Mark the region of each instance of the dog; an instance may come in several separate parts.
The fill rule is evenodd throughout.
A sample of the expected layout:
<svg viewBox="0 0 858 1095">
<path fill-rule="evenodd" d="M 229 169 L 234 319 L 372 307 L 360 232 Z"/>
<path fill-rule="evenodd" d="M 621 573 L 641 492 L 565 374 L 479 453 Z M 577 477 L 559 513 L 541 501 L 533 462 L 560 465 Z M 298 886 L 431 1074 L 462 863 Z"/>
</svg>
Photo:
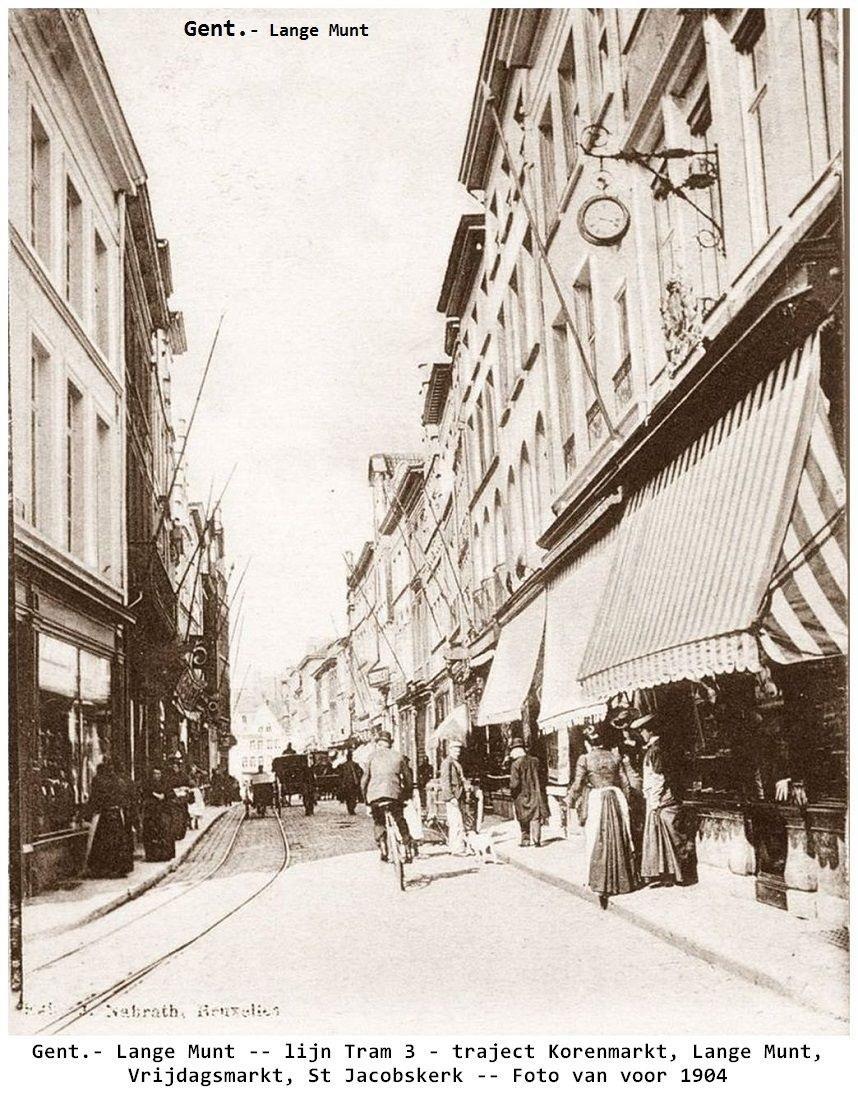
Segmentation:
<svg viewBox="0 0 858 1095">
<path fill-rule="evenodd" d="M 468 853 L 478 857 L 482 863 L 498 863 L 499 861 L 496 855 L 492 833 L 488 831 L 484 832 L 469 831 L 464 835 Z"/>
</svg>

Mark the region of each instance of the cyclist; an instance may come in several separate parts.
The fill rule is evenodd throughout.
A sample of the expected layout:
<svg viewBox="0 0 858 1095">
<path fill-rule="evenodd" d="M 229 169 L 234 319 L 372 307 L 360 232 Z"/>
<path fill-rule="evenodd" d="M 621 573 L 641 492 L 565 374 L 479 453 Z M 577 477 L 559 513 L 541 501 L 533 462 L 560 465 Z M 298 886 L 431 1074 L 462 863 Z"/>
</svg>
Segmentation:
<svg viewBox="0 0 858 1095">
<path fill-rule="evenodd" d="M 369 759 L 361 781 L 363 798 L 371 812 L 374 824 L 374 835 L 382 861 L 388 861 L 388 852 L 385 825 L 385 808 L 389 809 L 402 837 L 407 862 L 411 861 L 411 838 L 403 812 L 404 804 L 411 799 L 413 785 L 410 767 L 406 759 L 397 751 L 392 748 L 392 735 L 383 729 L 377 736 L 375 750 Z"/>
</svg>

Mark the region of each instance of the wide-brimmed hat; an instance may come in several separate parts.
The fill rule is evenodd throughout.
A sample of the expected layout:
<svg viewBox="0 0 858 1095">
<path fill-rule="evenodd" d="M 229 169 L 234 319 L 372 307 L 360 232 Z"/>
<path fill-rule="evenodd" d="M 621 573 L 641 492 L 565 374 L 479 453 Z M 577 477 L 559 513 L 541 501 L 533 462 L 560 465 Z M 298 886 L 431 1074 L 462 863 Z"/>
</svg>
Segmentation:
<svg viewBox="0 0 858 1095">
<path fill-rule="evenodd" d="M 392 736 L 390 732 L 386 730 L 382 730 L 376 734 L 376 741 L 385 741 L 389 744 L 392 744 Z"/>
<path fill-rule="evenodd" d="M 640 713 L 637 709 L 629 707 L 621 707 L 607 713 L 607 720 L 611 725 L 619 729 L 625 729 L 637 719 L 640 717 Z"/>
<path fill-rule="evenodd" d="M 652 713 L 648 713 L 635 719 L 635 720 L 631 722 L 629 728 L 633 730 L 638 730 L 649 726 L 656 721 L 656 715 Z"/>
<path fill-rule="evenodd" d="M 524 749 L 525 747 L 524 741 L 521 737 L 516 737 L 511 740 L 509 747 L 510 751 L 517 748 Z"/>
</svg>

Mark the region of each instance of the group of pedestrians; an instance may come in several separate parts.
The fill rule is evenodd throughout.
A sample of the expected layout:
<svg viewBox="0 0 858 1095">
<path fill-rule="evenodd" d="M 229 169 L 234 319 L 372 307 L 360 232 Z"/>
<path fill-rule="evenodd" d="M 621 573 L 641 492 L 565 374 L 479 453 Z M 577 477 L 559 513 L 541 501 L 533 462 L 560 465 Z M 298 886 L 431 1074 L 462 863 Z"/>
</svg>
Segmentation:
<svg viewBox="0 0 858 1095">
<path fill-rule="evenodd" d="M 692 845 L 680 826 L 680 805 L 667 779 L 658 718 L 655 714 L 638 715 L 627 710 L 610 721 L 604 721 L 590 733 L 589 749 L 578 758 L 574 778 L 567 796 L 567 808 L 574 808 L 584 828 L 588 886 L 598 895 L 603 909 L 612 895 L 629 893 L 643 885 L 684 884 L 695 880 Z"/>
<path fill-rule="evenodd" d="M 182 840 L 189 829 L 198 827 L 205 807 L 201 775 L 186 767 L 180 753 L 169 762 L 154 766 L 142 784 L 134 785 L 110 759 L 103 760 L 95 773 L 85 811 L 89 824 L 86 858 L 86 874 L 93 878 L 123 878 L 133 870 L 135 839 L 139 836 L 147 862 L 170 861 L 175 855 L 176 842 Z"/>
</svg>

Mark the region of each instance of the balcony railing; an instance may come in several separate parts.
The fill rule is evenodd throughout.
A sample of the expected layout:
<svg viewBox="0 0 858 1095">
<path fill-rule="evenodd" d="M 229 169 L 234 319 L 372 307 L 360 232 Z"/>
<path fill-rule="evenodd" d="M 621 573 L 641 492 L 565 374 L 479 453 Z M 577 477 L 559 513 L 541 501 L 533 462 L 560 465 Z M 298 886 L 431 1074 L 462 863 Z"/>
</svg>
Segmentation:
<svg viewBox="0 0 858 1095">
<path fill-rule="evenodd" d="M 481 581 L 473 593 L 474 613 L 474 623 L 478 631 L 482 631 L 491 621 L 494 617 L 506 598 L 507 594 L 503 578 L 503 567 L 499 567 L 493 574 Z"/>
</svg>

